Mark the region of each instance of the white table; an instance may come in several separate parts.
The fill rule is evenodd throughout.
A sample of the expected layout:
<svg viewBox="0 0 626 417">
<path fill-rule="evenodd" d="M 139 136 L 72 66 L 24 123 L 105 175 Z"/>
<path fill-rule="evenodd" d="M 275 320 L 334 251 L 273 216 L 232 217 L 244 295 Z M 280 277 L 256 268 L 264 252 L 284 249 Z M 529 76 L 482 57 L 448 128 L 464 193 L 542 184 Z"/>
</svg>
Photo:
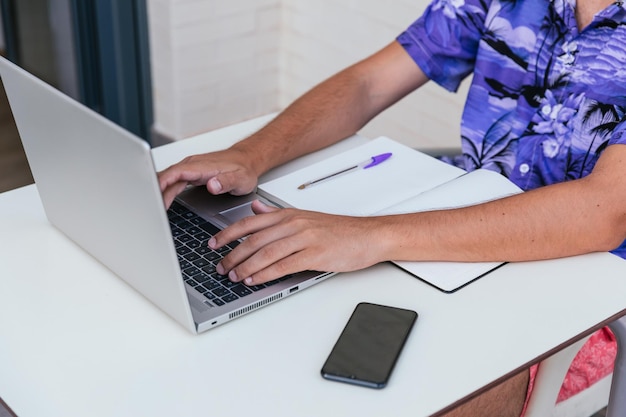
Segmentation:
<svg viewBox="0 0 626 417">
<path fill-rule="evenodd" d="M 257 415 L 290 416 L 424 416 L 438 414 L 626 313 L 626 262 L 610 254 L 602 253 L 558 260 L 509 264 L 453 294 L 445 294 L 384 263 L 363 271 L 340 274 L 312 288 L 197 336 L 190 334 L 48 224 L 35 185 L 0 194 L 0 396 L 19 417 L 86 416 L 234 416 Z M 362 300 L 417 310 L 420 316 L 387 387 L 380 391 L 326 381 L 320 377 L 319 369 L 356 304 Z M 220 148 L 238 139 L 268 119 L 262 118 L 154 150 L 158 170 L 188 154 Z"/>
</svg>

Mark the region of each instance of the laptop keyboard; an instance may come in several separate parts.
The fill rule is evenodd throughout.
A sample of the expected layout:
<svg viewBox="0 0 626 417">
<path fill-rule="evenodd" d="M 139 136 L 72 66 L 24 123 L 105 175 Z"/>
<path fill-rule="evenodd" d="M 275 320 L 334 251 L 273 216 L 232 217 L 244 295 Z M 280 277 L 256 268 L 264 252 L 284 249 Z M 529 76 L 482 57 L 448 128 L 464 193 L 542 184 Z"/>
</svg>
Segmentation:
<svg viewBox="0 0 626 417">
<path fill-rule="evenodd" d="M 205 220 L 175 200 L 168 211 L 168 216 L 184 281 L 213 303 L 220 306 L 251 294 L 256 291 L 286 279 L 286 277 L 260 285 L 250 286 L 230 281 L 226 275 L 219 274 L 216 270 L 216 266 L 222 258 L 238 245 L 238 240 L 217 250 L 213 250 L 208 247 L 208 240 L 215 234 L 221 230 Z"/>
</svg>

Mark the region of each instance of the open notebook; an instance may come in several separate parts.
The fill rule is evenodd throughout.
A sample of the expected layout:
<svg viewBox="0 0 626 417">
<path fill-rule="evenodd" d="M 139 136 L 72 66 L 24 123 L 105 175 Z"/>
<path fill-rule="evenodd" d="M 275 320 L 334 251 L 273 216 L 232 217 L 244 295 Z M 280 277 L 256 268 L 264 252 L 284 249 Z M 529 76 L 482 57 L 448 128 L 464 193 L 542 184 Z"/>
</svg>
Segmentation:
<svg viewBox="0 0 626 417">
<path fill-rule="evenodd" d="M 363 216 L 406 213 L 465 206 L 500 198 L 521 192 L 519 188 L 500 174 L 486 170 L 477 170 L 470 173 L 434 158 L 386 137 L 380 137 L 348 151 L 344 152 L 291 173 L 259 185 L 258 194 L 284 206 L 343 215 Z M 499 262 L 466 263 L 462 262 L 416 262 L 394 261 L 397 266 L 443 291 L 452 292 L 493 270 L 503 264 Z M 359 169 L 305 189 L 299 189 L 300 185 L 359 163 L 373 156 L 384 153 L 393 153 L 387 161 L 369 169 Z"/>
</svg>

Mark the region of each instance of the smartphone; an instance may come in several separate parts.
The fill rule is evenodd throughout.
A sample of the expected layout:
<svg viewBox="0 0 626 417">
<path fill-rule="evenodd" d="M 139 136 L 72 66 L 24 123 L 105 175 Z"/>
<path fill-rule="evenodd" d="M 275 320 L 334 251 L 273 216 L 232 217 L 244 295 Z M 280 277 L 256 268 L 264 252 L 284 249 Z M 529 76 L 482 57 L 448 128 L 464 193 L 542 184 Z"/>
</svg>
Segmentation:
<svg viewBox="0 0 626 417">
<path fill-rule="evenodd" d="M 418 316 L 415 311 L 369 303 L 359 303 L 355 309 L 322 368 L 321 373 L 324 378 L 336 381 L 349 383 L 372 388 L 382 388 L 386 386 L 396 362 L 414 324 Z"/>
</svg>

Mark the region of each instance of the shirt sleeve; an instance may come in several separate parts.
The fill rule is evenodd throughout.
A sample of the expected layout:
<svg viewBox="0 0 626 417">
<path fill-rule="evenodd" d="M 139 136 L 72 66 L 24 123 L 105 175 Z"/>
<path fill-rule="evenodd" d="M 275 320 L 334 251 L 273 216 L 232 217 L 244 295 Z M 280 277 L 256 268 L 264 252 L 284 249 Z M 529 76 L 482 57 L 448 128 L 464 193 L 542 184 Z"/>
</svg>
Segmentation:
<svg viewBox="0 0 626 417">
<path fill-rule="evenodd" d="M 396 39 L 428 77 L 450 91 L 456 91 L 463 79 L 473 71 L 480 40 L 484 32 L 485 20 L 491 1 L 469 0 L 434 0 L 426 9 L 423 15 L 403 32 Z"/>
<path fill-rule="evenodd" d="M 609 147 L 610 145 L 619 144 L 626 145 L 626 120 L 622 120 L 616 127 L 613 131 L 612 135 L 608 142 Z M 619 247 L 609 252 L 626 259 L 626 239 Z"/>
<path fill-rule="evenodd" d="M 624 118 L 614 129 L 609 140 L 608 145 L 619 144 L 626 144 L 626 121 Z"/>
</svg>

